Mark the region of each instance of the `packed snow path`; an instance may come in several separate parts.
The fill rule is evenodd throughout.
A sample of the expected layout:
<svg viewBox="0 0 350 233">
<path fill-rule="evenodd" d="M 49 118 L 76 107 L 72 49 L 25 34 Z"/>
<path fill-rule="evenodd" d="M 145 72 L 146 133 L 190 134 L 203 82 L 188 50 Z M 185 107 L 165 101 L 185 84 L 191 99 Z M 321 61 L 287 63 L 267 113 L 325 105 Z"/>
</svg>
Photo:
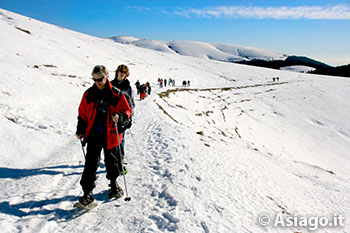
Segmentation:
<svg viewBox="0 0 350 233">
<path fill-rule="evenodd" d="M 277 94 L 279 88 L 295 85 L 286 82 L 277 84 L 251 85 L 243 87 L 202 90 L 186 89 L 164 92 L 160 95 L 154 94 L 142 101 L 137 100 L 133 125 L 126 135 L 126 152 L 129 172 L 126 178 L 131 202 L 125 202 L 124 197 L 110 202 L 107 197 L 108 184 L 102 158 L 98 174 L 97 186 L 94 192 L 98 207 L 88 212 L 73 209 L 72 204 L 82 193 L 79 182 L 83 166 L 83 156 L 79 141 L 75 139 L 73 133 L 63 134 L 65 144 L 53 151 L 48 160 L 42 161 L 40 166 L 26 169 L 1 168 L 1 184 L 3 188 L 1 207 L 2 218 L 0 222 L 7 232 L 46 232 L 57 231 L 68 232 L 95 231 L 118 232 L 262 232 L 267 230 L 257 224 L 257 218 L 260 213 L 280 212 L 286 215 L 301 214 L 300 209 L 304 210 L 304 215 L 315 213 L 328 213 L 322 204 L 328 194 L 334 201 L 333 205 L 328 207 L 345 210 L 350 209 L 347 203 L 342 202 L 345 194 L 349 194 L 346 180 L 320 167 L 300 161 L 286 159 L 283 154 L 277 155 L 269 145 L 260 148 L 258 143 L 247 137 L 240 125 L 240 119 L 247 115 L 256 121 L 261 123 L 253 113 L 267 111 L 258 108 L 252 109 L 249 103 L 263 100 Z M 199 107 L 191 102 L 205 97 Z M 268 228 L 268 232 L 281 232 L 281 229 Z M 119 184 L 124 187 L 123 179 L 119 177 Z M 232 110 L 229 103 L 236 103 Z M 217 102 L 218 97 L 224 100 Z M 199 117 L 194 121 L 193 116 Z"/>
</svg>

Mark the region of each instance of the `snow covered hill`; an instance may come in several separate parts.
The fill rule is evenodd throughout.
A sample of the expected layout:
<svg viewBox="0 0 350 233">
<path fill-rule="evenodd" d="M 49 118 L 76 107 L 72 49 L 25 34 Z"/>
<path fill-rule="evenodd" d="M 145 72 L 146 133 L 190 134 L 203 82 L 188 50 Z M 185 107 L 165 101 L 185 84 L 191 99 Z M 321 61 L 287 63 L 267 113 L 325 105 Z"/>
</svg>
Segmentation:
<svg viewBox="0 0 350 233">
<path fill-rule="evenodd" d="M 220 61 L 226 61 L 230 62 L 241 61 L 253 60 L 258 59 L 270 61 L 271 60 L 285 60 L 287 57 L 287 55 L 264 49 L 255 48 L 246 46 L 223 44 L 218 44 L 201 42 L 191 41 L 170 41 L 172 42 L 143 39 L 138 39 L 134 37 L 128 36 L 117 36 L 110 38 L 116 42 L 126 44 L 131 44 L 136 46 L 150 49 L 163 52 L 172 53 L 176 53 L 182 55 L 191 56 L 201 58 L 205 58 Z"/>
<path fill-rule="evenodd" d="M 316 70 L 315 68 L 307 66 L 303 66 L 296 65 L 292 66 L 283 67 L 279 68 L 282 70 L 286 70 L 295 72 L 306 73 L 311 72 Z"/>
<path fill-rule="evenodd" d="M 312 232 L 349 232 L 350 202 L 350 145 L 350 104 L 348 100 L 350 79 L 322 76 L 267 69 L 155 51 L 79 33 L 0 9 L 0 130 L 0 227 L 3 232 L 203 232 Z M 103 64 L 109 69 L 111 80 L 118 65 L 125 64 L 130 66 L 130 83 L 149 81 L 154 89 L 151 95 L 141 102 L 137 97 L 133 126 L 126 134 L 126 156 L 129 162 L 126 179 L 131 202 L 125 202 L 123 198 L 113 201 L 107 201 L 108 184 L 103 160 L 98 171 L 97 187 L 94 192 L 98 207 L 88 212 L 74 210 L 71 204 L 83 194 L 79 183 L 84 164 L 84 159 L 80 143 L 75 137 L 77 110 L 83 93 L 92 83 L 90 72 L 95 64 Z M 345 217 L 344 226 L 322 227 L 311 219 L 305 228 L 298 218 L 325 217 L 334 223 L 334 217 Z M 176 86 L 163 88 L 157 86 L 157 77 L 176 79 Z M 294 219 L 293 227 L 273 226 L 276 217 Z M 182 80 L 191 80 L 191 87 L 181 87 Z M 280 82 L 273 82 L 271 77 L 279 77 Z M 268 216 L 272 222 L 265 225 Z M 118 180 L 124 188 L 123 178 Z"/>
</svg>

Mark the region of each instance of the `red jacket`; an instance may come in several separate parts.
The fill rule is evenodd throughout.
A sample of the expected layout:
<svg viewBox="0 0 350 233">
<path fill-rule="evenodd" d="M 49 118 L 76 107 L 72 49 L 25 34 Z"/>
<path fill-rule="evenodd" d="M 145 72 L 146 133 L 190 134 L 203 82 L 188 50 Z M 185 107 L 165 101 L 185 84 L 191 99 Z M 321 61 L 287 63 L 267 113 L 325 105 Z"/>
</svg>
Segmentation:
<svg viewBox="0 0 350 233">
<path fill-rule="evenodd" d="M 106 105 L 107 117 L 106 121 L 107 143 L 107 149 L 109 150 L 114 148 L 114 147 L 118 146 L 118 142 L 116 132 L 116 125 L 111 116 L 116 113 L 122 112 L 130 118 L 131 113 L 131 109 L 128 103 L 126 98 L 119 89 L 113 87 L 111 83 L 107 79 L 105 92 L 106 98 Z M 95 84 L 87 90 L 84 94 L 79 107 L 77 133 L 84 135 L 85 139 L 88 139 L 89 134 L 95 120 L 97 111 L 97 102 L 96 93 L 98 92 L 98 88 Z M 123 134 L 119 132 L 119 142 L 123 141 L 122 140 Z"/>
</svg>

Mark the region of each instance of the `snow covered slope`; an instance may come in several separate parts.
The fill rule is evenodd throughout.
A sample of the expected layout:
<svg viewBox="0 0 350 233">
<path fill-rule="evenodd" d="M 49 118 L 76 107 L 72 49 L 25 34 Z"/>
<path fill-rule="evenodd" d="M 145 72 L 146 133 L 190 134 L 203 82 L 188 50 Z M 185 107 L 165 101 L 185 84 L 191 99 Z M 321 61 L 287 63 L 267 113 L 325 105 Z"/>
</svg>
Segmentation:
<svg viewBox="0 0 350 233">
<path fill-rule="evenodd" d="M 0 227 L 3 232 L 201 232 L 308 232 L 314 224 L 310 223 L 309 227 L 277 227 L 258 224 L 259 216 L 266 214 L 271 217 L 331 217 L 341 215 L 346 221 L 343 227 L 323 227 L 317 232 L 349 232 L 350 202 L 350 156 L 350 104 L 347 100 L 350 86 L 350 79 L 296 73 L 248 66 L 155 51 L 86 35 L 45 23 L 0 9 L 0 148 Z M 99 207 L 89 212 L 77 211 L 71 205 L 83 194 L 79 183 L 84 164 L 81 146 L 75 135 L 78 105 L 85 90 L 92 85 L 91 70 L 95 64 L 104 64 L 109 70 L 111 79 L 118 64 L 127 64 L 131 69 L 130 82 L 151 82 L 153 93 L 143 101 L 136 100 L 135 116 L 131 130 L 126 132 L 126 156 L 129 162 L 126 179 L 131 202 L 125 202 L 123 198 L 113 201 L 107 199 L 108 182 L 103 161 L 100 166 L 94 194 Z M 158 88 L 156 81 L 158 77 L 176 79 L 176 87 Z M 191 87 L 181 88 L 181 80 L 191 80 Z M 280 82 L 270 82 L 276 75 Z M 124 187 L 123 179 L 119 178 L 120 184 Z"/>
<path fill-rule="evenodd" d="M 280 69 L 283 70 L 291 71 L 295 72 L 306 73 L 316 70 L 315 68 L 307 66 L 294 65 L 294 66 L 281 67 Z"/>
<path fill-rule="evenodd" d="M 110 38 L 116 42 L 127 44 L 132 44 L 136 46 L 150 49 L 163 52 L 172 53 L 177 53 L 181 55 L 191 56 L 195 57 L 212 59 L 213 60 L 234 62 L 235 61 L 242 61 L 259 59 L 264 60 L 285 60 L 287 57 L 287 55 L 264 49 L 255 48 L 246 46 L 223 44 L 218 44 L 201 42 L 191 41 L 170 41 L 172 42 L 143 39 L 138 39 L 134 37 L 126 36 L 115 36 L 117 37 Z"/>
</svg>

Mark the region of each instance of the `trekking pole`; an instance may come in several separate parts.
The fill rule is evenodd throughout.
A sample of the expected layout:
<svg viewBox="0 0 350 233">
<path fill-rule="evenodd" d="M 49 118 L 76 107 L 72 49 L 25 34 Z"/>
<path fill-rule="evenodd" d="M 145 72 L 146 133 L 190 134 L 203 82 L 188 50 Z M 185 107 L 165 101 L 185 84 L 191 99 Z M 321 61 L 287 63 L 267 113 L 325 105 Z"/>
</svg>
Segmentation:
<svg viewBox="0 0 350 233">
<path fill-rule="evenodd" d="M 137 149 L 138 153 L 142 155 L 143 156 L 145 155 L 141 152 L 139 150 L 136 142 L 130 128 L 129 129 L 130 135 L 131 135 Z"/>
<path fill-rule="evenodd" d="M 126 175 L 125 172 L 124 167 L 122 163 L 123 162 L 121 162 L 122 171 L 125 187 L 126 194 L 126 198 L 123 200 L 128 201 L 132 200 L 130 199 L 132 198 L 128 196 L 127 185 L 125 175 Z M 121 160 L 122 161 L 122 156 L 119 137 L 118 127 L 116 126 L 117 139 L 119 151 L 120 157 L 120 162 Z"/>
<path fill-rule="evenodd" d="M 84 145 L 85 143 L 83 138 L 78 139 L 80 140 L 83 153 L 84 157 L 85 159 L 86 157 L 86 155 Z"/>
</svg>

